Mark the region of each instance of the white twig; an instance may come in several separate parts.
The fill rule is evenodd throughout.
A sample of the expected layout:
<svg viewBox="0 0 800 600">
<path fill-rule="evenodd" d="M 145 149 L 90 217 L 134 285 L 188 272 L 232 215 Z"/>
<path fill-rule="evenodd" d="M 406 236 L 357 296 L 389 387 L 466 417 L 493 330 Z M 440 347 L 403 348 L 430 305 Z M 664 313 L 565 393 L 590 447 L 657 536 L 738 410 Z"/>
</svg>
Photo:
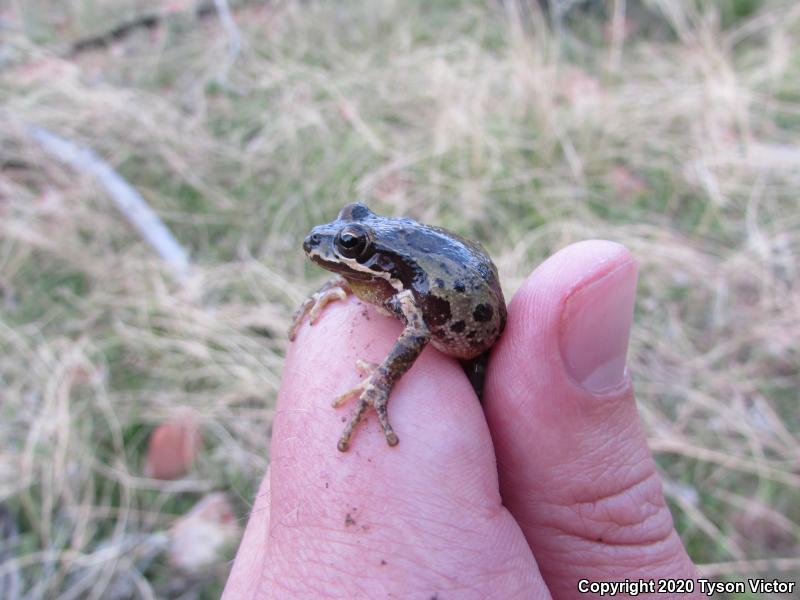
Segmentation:
<svg viewBox="0 0 800 600">
<path fill-rule="evenodd" d="M 236 60 L 242 48 L 242 36 L 232 16 L 228 0 L 214 0 L 215 7 L 222 25 L 228 37 L 228 46 L 227 59 L 221 70 L 220 78 L 222 82 L 226 82 L 228 73 Z"/>
<path fill-rule="evenodd" d="M 152 209 L 138 192 L 104 160 L 89 148 L 80 146 L 39 126 L 29 125 L 26 129 L 28 135 L 48 153 L 77 171 L 91 176 L 107 191 L 118 208 L 126 218 L 165 261 L 178 281 L 183 283 L 188 279 L 191 268 L 189 256 L 157 214 Z"/>
<path fill-rule="evenodd" d="M 626 0 L 614 0 L 613 5 L 613 14 L 611 24 L 611 39 L 609 51 L 609 67 L 612 72 L 618 73 L 620 69 L 622 56 L 622 50 L 626 34 L 625 30 L 626 28 L 625 18 L 626 8 Z"/>
</svg>

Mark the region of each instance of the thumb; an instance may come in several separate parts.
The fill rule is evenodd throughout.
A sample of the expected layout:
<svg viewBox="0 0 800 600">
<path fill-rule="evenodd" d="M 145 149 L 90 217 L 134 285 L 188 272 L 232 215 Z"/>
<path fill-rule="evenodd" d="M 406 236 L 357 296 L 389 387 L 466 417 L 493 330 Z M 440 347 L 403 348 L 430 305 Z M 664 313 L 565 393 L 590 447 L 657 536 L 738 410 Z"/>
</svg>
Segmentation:
<svg viewBox="0 0 800 600">
<path fill-rule="evenodd" d="M 553 597 L 579 597 L 579 580 L 610 581 L 693 577 L 697 574 L 676 533 L 638 414 L 625 364 L 637 280 L 637 264 L 622 245 L 602 241 L 589 241 L 571 245 L 544 262 L 528 279 L 510 303 L 507 330 L 492 356 L 485 393 L 487 417 L 495 441 L 502 498 L 521 526 Z"/>
</svg>

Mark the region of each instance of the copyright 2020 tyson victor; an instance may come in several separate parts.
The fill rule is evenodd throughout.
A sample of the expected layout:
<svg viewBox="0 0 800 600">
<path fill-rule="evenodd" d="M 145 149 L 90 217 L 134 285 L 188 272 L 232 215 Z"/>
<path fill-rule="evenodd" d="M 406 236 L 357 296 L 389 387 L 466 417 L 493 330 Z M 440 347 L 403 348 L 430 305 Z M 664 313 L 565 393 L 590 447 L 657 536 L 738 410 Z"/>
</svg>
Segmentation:
<svg viewBox="0 0 800 600">
<path fill-rule="evenodd" d="M 615 596 L 621 594 L 636 596 L 640 594 L 669 593 L 675 594 L 700 592 L 710 596 L 716 593 L 744 593 L 748 592 L 759 594 L 776 593 L 785 594 L 794 592 L 797 582 L 772 579 L 751 578 L 744 581 L 736 581 L 720 582 L 707 579 L 642 579 L 618 581 L 595 581 L 584 579 L 578 580 L 578 592 L 597 594 L 601 596 Z"/>
</svg>

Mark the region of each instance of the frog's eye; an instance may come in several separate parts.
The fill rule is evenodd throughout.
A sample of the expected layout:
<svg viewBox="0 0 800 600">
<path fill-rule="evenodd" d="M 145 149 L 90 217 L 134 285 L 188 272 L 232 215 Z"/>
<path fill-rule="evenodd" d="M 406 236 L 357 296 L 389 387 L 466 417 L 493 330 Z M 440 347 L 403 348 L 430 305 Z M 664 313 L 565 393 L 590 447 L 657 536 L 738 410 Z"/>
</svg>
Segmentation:
<svg viewBox="0 0 800 600">
<path fill-rule="evenodd" d="M 357 225 L 351 225 L 340 230 L 336 237 L 335 242 L 338 251 L 344 258 L 356 258 L 361 256 L 366 253 L 371 246 L 371 243 L 369 235 L 365 228 Z"/>
</svg>

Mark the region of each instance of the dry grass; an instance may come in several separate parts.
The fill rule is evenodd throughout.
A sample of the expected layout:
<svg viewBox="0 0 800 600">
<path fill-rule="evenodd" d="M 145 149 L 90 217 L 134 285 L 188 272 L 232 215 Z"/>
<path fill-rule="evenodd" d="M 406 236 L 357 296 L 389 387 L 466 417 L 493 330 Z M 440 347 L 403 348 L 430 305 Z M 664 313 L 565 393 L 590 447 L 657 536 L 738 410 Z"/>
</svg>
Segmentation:
<svg viewBox="0 0 800 600">
<path fill-rule="evenodd" d="M 213 16 L 197 21 L 177 2 L 14 1 L 0 11 L 0 462 L 0 520 L 18 532 L 8 553 L 0 553 L 0 580 L 30 598 L 218 595 L 226 564 L 204 581 L 178 580 L 152 560 L 165 547 L 162 532 L 206 490 L 225 489 L 238 498 L 242 519 L 268 460 L 268 435 L 290 312 L 323 274 L 307 266 L 298 245 L 304 233 L 358 194 L 384 212 L 410 214 L 481 239 L 493 251 L 509 297 L 536 262 L 567 243 L 597 236 L 624 242 L 642 263 L 641 286 L 630 357 L 639 399 L 681 535 L 694 559 L 716 578 L 798 574 L 800 551 L 800 277 L 800 47 L 800 8 L 790 2 L 765 2 L 747 17 L 714 8 L 690 9 L 688 3 L 627 1 L 629 19 L 574 9 L 552 32 L 541 13 L 488 2 L 404 3 L 233 3 L 245 44 L 230 70 L 224 73 L 227 37 Z M 192 253 L 197 275 L 180 288 L 93 183 L 53 161 L 25 136 L 25 123 L 40 124 L 94 148 L 139 189 Z M 147 435 L 153 425 L 188 408 L 203 424 L 207 448 L 190 477 L 174 484 L 148 480 L 140 474 Z M 112 27 L 141 7 L 172 10 L 156 27 L 136 30 L 106 46 L 69 55 L 69 43 Z"/>
</svg>

